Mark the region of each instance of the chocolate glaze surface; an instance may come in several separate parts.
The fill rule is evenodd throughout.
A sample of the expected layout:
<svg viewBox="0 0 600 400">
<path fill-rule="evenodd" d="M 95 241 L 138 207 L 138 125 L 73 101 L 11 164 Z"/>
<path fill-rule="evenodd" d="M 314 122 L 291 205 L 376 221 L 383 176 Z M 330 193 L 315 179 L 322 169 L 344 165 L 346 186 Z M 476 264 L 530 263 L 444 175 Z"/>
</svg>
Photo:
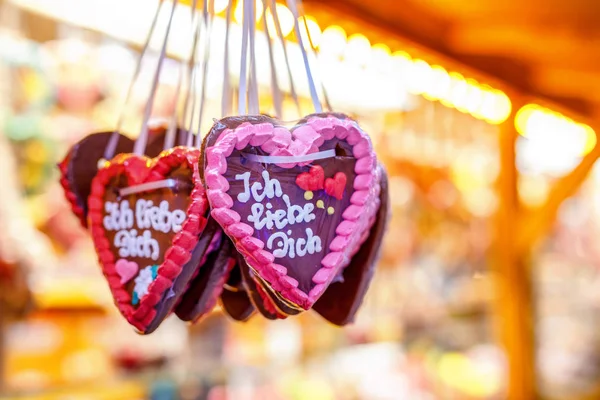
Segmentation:
<svg viewBox="0 0 600 400">
<path fill-rule="evenodd" d="M 98 161 L 104 157 L 104 153 L 113 132 L 102 132 L 92 134 L 87 136 L 73 146 L 66 156 L 67 167 L 66 172 L 66 177 L 70 184 L 70 188 L 77 198 L 79 204 L 82 208 L 84 212 L 84 216 L 87 215 L 88 207 L 87 200 L 91 192 L 91 181 L 96 176 L 98 169 Z M 134 143 L 131 139 L 119 134 L 119 138 L 116 150 L 117 153 L 128 153 L 132 151 Z"/>
<path fill-rule="evenodd" d="M 334 139 L 325 142 L 318 151 L 334 149 L 336 157 L 313 161 L 310 165 L 283 168 L 274 164 L 265 164 L 248 159 L 247 154 L 269 156 L 260 147 L 248 146 L 240 151 L 235 149 L 228 159 L 228 168 L 224 175 L 229 182 L 230 188 L 227 193 L 234 201 L 233 209 L 242 216 L 242 222 L 255 226 L 248 219 L 256 202 L 252 198 L 246 202 L 239 201 L 238 196 L 247 190 L 244 181 L 238 177 L 250 171 L 249 186 L 258 183 L 264 188 L 266 184 L 265 172 L 271 180 L 276 179 L 285 195 L 289 196 L 290 204 L 303 207 L 310 202 L 315 219 L 309 222 L 293 223 L 279 229 L 275 226 L 255 229 L 254 236 L 266 243 L 265 249 L 272 253 L 278 249 L 284 249 L 287 243 L 288 250 L 292 247 L 297 250 L 298 239 L 306 241 L 316 235 L 320 240 L 320 250 L 302 255 L 292 254 L 288 251 L 286 256 L 275 258 L 275 263 L 282 265 L 288 270 L 288 275 L 297 280 L 301 290 L 308 293 L 315 285 L 311 278 L 321 267 L 321 260 L 329 251 L 329 246 L 335 235 L 335 230 L 342 220 L 342 214 L 349 204 L 355 176 L 354 168 L 356 160 L 352 155 L 351 145 L 342 140 Z M 295 182 L 300 174 L 309 172 L 314 165 L 323 168 L 325 179 L 333 178 L 336 173 L 343 173 L 346 178 L 342 199 L 338 199 L 327 194 L 323 189 L 311 191 L 310 195 Z M 269 122 L 276 124 L 276 121 L 264 116 L 229 117 L 216 123 L 205 140 L 204 147 L 212 146 L 223 130 L 227 128 L 234 128 L 244 122 L 258 123 Z M 288 206 L 282 196 L 271 199 L 264 198 L 260 203 L 264 209 L 261 217 L 264 218 L 268 211 L 284 210 L 287 214 Z M 295 246 L 288 242 L 286 238 L 293 238 Z"/>
<path fill-rule="evenodd" d="M 233 244 L 228 240 L 223 240 L 220 249 L 211 253 L 204 264 L 199 266 L 199 272 L 192 280 L 189 287 L 183 295 L 180 304 L 176 307 L 175 311 L 178 317 L 185 321 L 196 321 L 213 308 L 223 289 L 223 284 L 226 280 L 235 261 L 231 256 L 233 248 Z"/>
<path fill-rule="evenodd" d="M 237 256 L 233 256 L 236 264 L 231 271 L 225 286 L 221 295 L 221 303 L 224 310 L 232 319 L 243 322 L 248 320 L 254 313 L 255 309 L 243 285 L 241 272 L 238 264 L 237 263 Z"/>
<path fill-rule="evenodd" d="M 380 206 L 375 222 L 370 231 L 369 236 L 344 270 L 342 281 L 332 283 L 313 306 L 314 310 L 330 322 L 336 325 L 342 326 L 352 322 L 364 298 L 374 274 L 381 249 L 382 241 L 386 229 L 389 216 L 389 198 L 388 179 L 384 169 L 382 167 Z"/>
<path fill-rule="evenodd" d="M 244 258 L 238 252 L 238 265 L 241 273 L 244 286 L 250 300 L 253 305 L 259 312 L 262 316 L 270 320 L 274 320 L 278 319 L 276 314 L 268 310 L 265 306 L 263 299 L 258 292 L 257 284 L 252 277 L 250 273 L 250 270 Z"/>
<path fill-rule="evenodd" d="M 147 229 L 141 228 L 138 224 L 137 203 L 140 198 L 151 201 L 154 206 L 158 206 L 163 201 L 168 202 L 168 211 L 179 210 L 186 212 L 191 202 L 190 195 L 193 187 L 192 180 L 192 171 L 187 165 L 176 169 L 169 174 L 168 178 L 177 180 L 178 184 L 175 188 L 164 188 L 142 193 L 131 194 L 126 196 L 120 196 L 119 191 L 123 188 L 129 187 L 126 175 L 122 174 L 114 178 L 107 188 L 104 198 L 104 204 L 115 203 L 122 207 L 124 201 L 131 213 L 132 223 L 129 233 L 138 237 L 143 235 L 145 231 L 149 232 L 152 238 L 157 241 L 159 250 L 157 259 L 153 259 L 139 256 L 131 257 L 132 256 L 123 257 L 119 255 L 120 248 L 116 246 L 115 240 L 126 230 L 110 230 L 105 228 L 105 235 L 109 242 L 111 251 L 115 256 L 115 261 L 122 259 L 136 263 L 139 268 L 138 272 L 125 285 L 126 290 L 133 296 L 135 280 L 144 268 L 154 266 L 160 266 L 164 261 L 164 255 L 171 245 L 175 233 L 171 229 L 168 233 L 151 228 Z M 103 219 L 108 218 L 110 214 L 104 206 Z M 138 303 L 133 305 L 137 308 Z"/>
</svg>

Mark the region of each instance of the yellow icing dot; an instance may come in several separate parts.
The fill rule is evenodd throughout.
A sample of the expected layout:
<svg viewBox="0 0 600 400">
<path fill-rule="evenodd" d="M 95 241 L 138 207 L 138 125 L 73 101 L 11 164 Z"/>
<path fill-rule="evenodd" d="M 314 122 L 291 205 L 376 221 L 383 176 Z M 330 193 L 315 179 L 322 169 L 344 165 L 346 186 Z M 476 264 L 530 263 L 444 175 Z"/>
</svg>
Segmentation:
<svg viewBox="0 0 600 400">
<path fill-rule="evenodd" d="M 312 200 L 314 196 L 313 197 L 313 192 L 311 191 L 306 191 L 304 195 L 305 200 L 310 201 L 308 200 Z"/>
<path fill-rule="evenodd" d="M 322 200 L 318 200 L 316 204 L 317 208 L 321 208 L 322 210 L 324 207 L 324 202 Z"/>
<path fill-rule="evenodd" d="M 334 214 L 335 211 L 333 207 L 328 207 L 327 212 L 330 215 Z"/>
</svg>

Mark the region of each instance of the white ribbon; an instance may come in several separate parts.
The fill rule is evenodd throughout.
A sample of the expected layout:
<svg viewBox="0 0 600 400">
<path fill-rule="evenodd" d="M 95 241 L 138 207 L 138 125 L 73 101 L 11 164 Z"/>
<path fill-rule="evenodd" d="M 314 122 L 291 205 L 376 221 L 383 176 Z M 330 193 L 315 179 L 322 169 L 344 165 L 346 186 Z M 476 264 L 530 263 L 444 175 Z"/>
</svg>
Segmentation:
<svg viewBox="0 0 600 400">
<path fill-rule="evenodd" d="M 144 153 L 146 146 L 148 135 L 148 123 L 154 103 L 154 101 L 158 85 L 160 74 L 163 64 L 165 58 L 167 45 L 175 10 L 179 0 L 174 0 L 169 18 L 166 32 L 159 57 L 158 63 L 153 80 L 150 94 L 146 105 L 142 122 L 142 126 L 140 134 L 134 145 L 134 153 L 140 155 Z"/>
<path fill-rule="evenodd" d="M 123 125 L 125 116 L 125 111 L 132 95 L 133 89 L 141 71 L 142 61 L 147 51 L 156 26 L 163 2 L 161 2 L 157 7 L 150 29 L 146 38 L 135 68 L 132 78 L 128 87 L 123 106 L 121 110 L 115 131 L 113 132 L 105 150 L 104 159 L 109 160 L 113 158 L 119 138 L 119 134 Z"/>
<path fill-rule="evenodd" d="M 255 40 L 256 22 L 255 13 L 256 2 L 251 0 L 248 4 L 248 18 L 251 23 L 248 26 L 249 32 L 250 62 L 250 80 L 248 98 L 248 113 L 252 115 L 259 115 L 259 103 L 258 84 L 256 70 L 256 61 Z"/>
<path fill-rule="evenodd" d="M 270 67 L 271 71 L 271 86 L 273 99 L 273 103 L 275 111 L 275 115 L 278 119 L 282 117 L 282 94 L 279 86 L 276 68 L 275 65 L 273 44 L 271 40 L 269 29 L 267 21 L 267 11 L 270 7 L 267 0 L 263 0 L 263 11 L 262 15 L 263 23 L 264 28 L 268 45 Z M 277 11 L 275 10 L 270 10 L 272 16 Z"/>
<path fill-rule="evenodd" d="M 229 58 L 229 40 L 231 21 L 232 7 L 232 0 L 229 0 L 228 3 L 226 15 L 225 49 L 224 53 L 223 78 L 224 80 L 222 94 L 221 113 L 221 117 L 225 117 L 231 113 L 231 94 L 230 89 L 231 85 L 230 81 Z"/>
<path fill-rule="evenodd" d="M 247 78 L 247 63 L 248 41 L 248 36 L 249 32 L 248 21 L 249 17 L 247 11 L 249 3 L 249 0 L 244 0 L 243 14 L 242 35 L 242 43 L 241 54 L 240 69 L 239 80 L 240 78 L 238 97 L 238 115 L 245 115 L 246 113 Z"/>
<path fill-rule="evenodd" d="M 213 10 L 214 8 L 212 2 L 215 0 L 204 0 L 203 17 L 205 32 L 204 31 L 205 36 L 204 47 L 202 62 L 202 82 L 198 123 L 195 141 L 195 147 L 200 147 L 202 135 L 200 130 L 204 112 L 206 97 L 206 90 L 210 52 L 210 43 L 213 20 Z"/>
<path fill-rule="evenodd" d="M 241 155 L 250 161 L 261 163 L 270 164 L 280 164 L 297 163 L 306 162 L 330 158 L 335 157 L 336 153 L 334 149 L 322 151 L 321 152 L 313 153 L 305 155 L 293 156 L 267 156 L 245 153 Z"/>
<path fill-rule="evenodd" d="M 288 54 L 287 47 L 287 42 L 284 37 L 282 32 L 280 23 L 276 9 L 276 4 L 275 0 L 270 0 L 270 4 L 271 14 L 273 18 L 275 27 L 280 43 L 282 46 L 285 60 L 286 64 L 287 72 L 290 85 L 290 93 L 295 104 L 299 115 L 302 115 L 301 109 L 297 93 L 295 87 L 293 78 L 291 70 L 291 66 Z"/>
<path fill-rule="evenodd" d="M 165 188 L 172 188 L 176 186 L 178 181 L 174 179 L 159 180 L 161 181 L 150 182 L 128 187 L 120 189 L 119 192 L 120 196 L 125 196 L 142 192 L 160 189 Z"/>
<path fill-rule="evenodd" d="M 294 27 L 296 35 L 302 55 L 306 73 L 310 92 L 313 105 L 316 113 L 322 113 L 322 108 L 316 89 L 315 83 L 312 74 L 307 54 L 302 38 L 299 26 L 298 19 L 299 18 L 295 0 L 287 0 L 287 4 L 294 17 Z"/>
</svg>

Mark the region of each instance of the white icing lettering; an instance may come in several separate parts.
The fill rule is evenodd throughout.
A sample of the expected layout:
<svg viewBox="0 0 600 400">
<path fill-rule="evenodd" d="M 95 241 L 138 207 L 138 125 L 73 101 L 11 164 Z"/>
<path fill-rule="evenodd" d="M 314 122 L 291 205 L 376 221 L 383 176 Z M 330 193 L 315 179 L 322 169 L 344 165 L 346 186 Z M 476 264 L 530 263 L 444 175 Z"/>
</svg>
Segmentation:
<svg viewBox="0 0 600 400">
<path fill-rule="evenodd" d="M 117 232 L 114 238 L 114 246 L 119 249 L 119 256 L 124 258 L 129 257 L 133 257 L 150 258 L 154 260 L 157 260 L 159 256 L 159 245 L 157 240 L 152 238 L 152 236 L 149 230 L 145 230 L 142 235 L 138 236 L 137 234 L 137 230 L 134 229 L 130 230 L 121 230 Z"/>
<path fill-rule="evenodd" d="M 151 200 L 137 199 L 135 206 L 135 212 L 130 208 L 128 199 L 120 202 L 105 202 L 105 208 L 106 214 L 103 219 L 104 228 L 108 231 L 116 231 L 113 244 L 118 250 L 119 256 L 123 258 L 129 257 L 150 258 L 155 261 L 159 258 L 160 248 L 158 241 L 152 237 L 151 230 L 166 233 L 171 232 L 175 233 L 180 232 L 186 217 L 185 211 L 177 209 L 170 211 L 168 201 L 164 200 L 156 207 Z M 132 229 L 134 225 L 134 219 L 137 229 Z M 142 233 L 138 236 L 138 230 Z"/>
<path fill-rule="evenodd" d="M 292 259 L 296 256 L 300 257 L 322 251 L 322 246 L 320 237 L 314 234 L 310 228 L 305 228 L 306 238 L 293 238 L 291 230 L 281 231 L 290 225 L 310 222 L 316 219 L 314 204 L 309 202 L 302 205 L 292 204 L 288 195 L 283 193 L 281 183 L 276 179 L 270 177 L 269 172 L 265 170 L 261 173 L 264 183 L 256 182 L 250 184 L 250 172 L 236 175 L 234 179 L 243 181 L 244 191 L 237 195 L 237 200 L 243 203 L 253 200 L 247 220 L 253 224 L 255 230 L 266 229 L 270 231 L 274 229 L 278 230 L 267 239 L 267 246 L 276 258 L 288 257 Z M 274 209 L 273 203 L 269 202 L 262 204 L 265 199 L 271 200 L 280 197 L 285 205 L 285 209 Z"/>
<path fill-rule="evenodd" d="M 249 179 L 252 173 L 248 172 L 244 172 L 246 173 L 236 175 L 235 178 L 237 180 L 243 180 L 244 182 L 244 192 L 238 194 L 237 199 L 242 203 L 246 203 L 250 198 Z"/>
<path fill-rule="evenodd" d="M 292 234 L 291 230 L 284 232 L 277 232 L 270 236 L 267 242 L 267 248 L 272 251 L 274 257 L 279 258 L 288 257 L 293 259 L 297 256 L 302 257 L 308 254 L 314 254 L 322 251 L 322 245 L 320 237 L 314 234 L 311 228 L 306 228 L 305 231 L 306 235 L 306 239 L 302 238 L 296 238 L 290 237 Z"/>
</svg>

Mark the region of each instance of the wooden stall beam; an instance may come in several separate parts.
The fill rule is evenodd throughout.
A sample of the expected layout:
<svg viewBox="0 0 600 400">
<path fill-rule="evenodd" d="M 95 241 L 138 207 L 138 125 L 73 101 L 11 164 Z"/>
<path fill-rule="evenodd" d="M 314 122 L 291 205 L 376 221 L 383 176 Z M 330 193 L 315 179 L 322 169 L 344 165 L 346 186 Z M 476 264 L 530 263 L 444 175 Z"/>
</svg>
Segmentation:
<svg viewBox="0 0 600 400">
<path fill-rule="evenodd" d="M 535 399 L 536 393 L 534 330 L 532 290 L 527 252 L 523 252 L 516 246 L 515 235 L 519 228 L 518 222 L 520 210 L 517 187 L 518 179 L 515 161 L 516 160 L 515 145 L 517 133 L 512 122 L 514 115 L 500 126 L 499 142 L 501 169 L 498 184 L 499 207 L 494 221 L 495 231 L 490 257 L 490 265 L 495 286 L 494 306 L 495 327 L 498 339 L 505 350 L 508 364 L 508 376 L 507 399 L 514 400 Z"/>
</svg>

